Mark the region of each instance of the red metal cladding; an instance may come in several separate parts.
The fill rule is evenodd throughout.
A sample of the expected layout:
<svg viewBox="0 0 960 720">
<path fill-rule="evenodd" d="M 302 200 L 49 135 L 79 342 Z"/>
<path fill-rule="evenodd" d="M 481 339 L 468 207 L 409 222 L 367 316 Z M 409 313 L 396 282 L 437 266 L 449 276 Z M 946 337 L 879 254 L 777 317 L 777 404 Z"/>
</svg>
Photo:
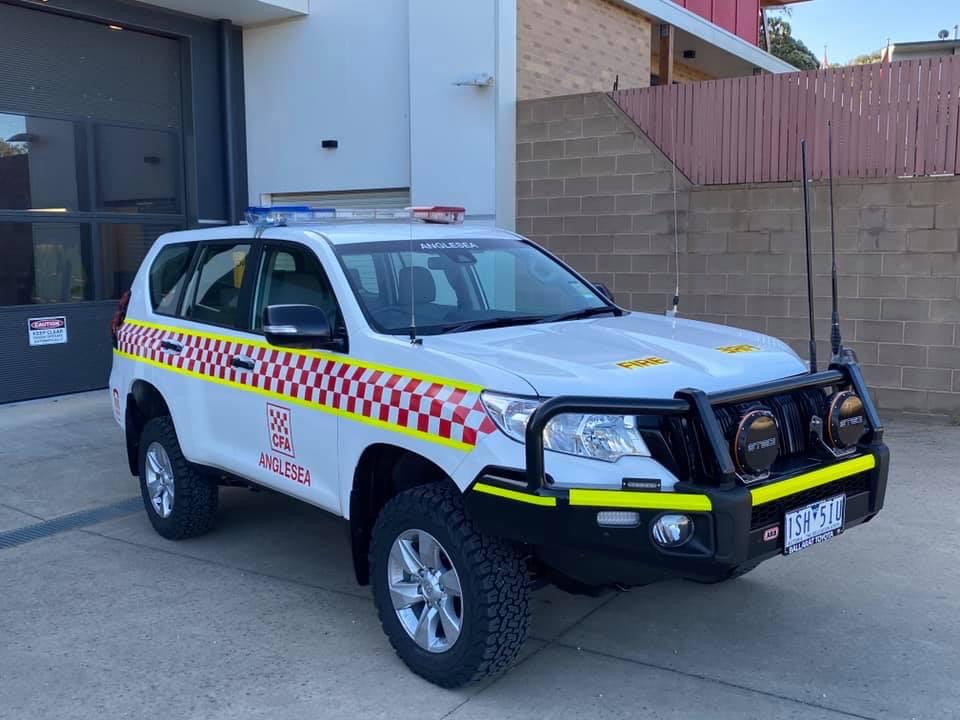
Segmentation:
<svg viewBox="0 0 960 720">
<path fill-rule="evenodd" d="M 800 180 L 799 141 L 807 139 L 812 180 L 827 177 L 827 121 L 833 124 L 835 177 L 885 177 L 960 174 L 960 55 L 937 58 L 775 75 L 766 75 L 619 91 L 610 96 L 691 181 L 706 185 Z"/>
</svg>

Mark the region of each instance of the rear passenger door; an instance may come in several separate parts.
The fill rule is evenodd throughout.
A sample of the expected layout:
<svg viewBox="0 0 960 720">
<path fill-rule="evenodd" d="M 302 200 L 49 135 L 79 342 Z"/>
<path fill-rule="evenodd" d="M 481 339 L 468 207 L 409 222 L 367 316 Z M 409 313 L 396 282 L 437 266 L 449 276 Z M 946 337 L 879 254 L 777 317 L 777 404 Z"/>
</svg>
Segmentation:
<svg viewBox="0 0 960 720">
<path fill-rule="evenodd" d="M 166 339 L 162 350 L 171 364 L 182 370 L 177 383 L 178 391 L 173 403 L 191 408 L 189 416 L 176 427 L 188 459 L 235 473 L 242 473 L 237 454 L 236 428 L 244 423 L 245 391 L 240 388 L 251 383 L 251 373 L 241 363 L 255 337 L 250 331 L 248 322 L 250 289 L 252 284 L 248 267 L 253 255 L 253 240 L 202 243 L 198 247 L 179 309 L 180 325 L 184 332 Z"/>
</svg>

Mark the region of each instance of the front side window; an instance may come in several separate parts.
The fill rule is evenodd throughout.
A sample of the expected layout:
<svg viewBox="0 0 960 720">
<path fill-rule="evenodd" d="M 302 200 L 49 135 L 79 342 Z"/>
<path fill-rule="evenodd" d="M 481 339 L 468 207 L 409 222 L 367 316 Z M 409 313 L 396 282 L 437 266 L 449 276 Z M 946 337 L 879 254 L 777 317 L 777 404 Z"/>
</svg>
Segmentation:
<svg viewBox="0 0 960 720">
<path fill-rule="evenodd" d="M 320 262 L 312 251 L 303 246 L 283 245 L 274 247 L 269 246 L 264 250 L 253 306 L 253 327 L 258 330 L 262 327 L 263 310 L 270 305 L 309 305 L 317 307 L 324 311 L 332 327 L 337 328 L 342 325 L 337 302 Z"/>
<path fill-rule="evenodd" d="M 250 250 L 250 244 L 215 244 L 204 247 L 186 292 L 182 313 L 186 319 L 228 327 L 241 327 L 240 303 L 247 258 Z"/>
<path fill-rule="evenodd" d="M 178 299 L 186 278 L 186 274 L 193 246 L 184 244 L 167 246 L 159 252 L 150 270 L 149 279 L 150 299 L 154 311 L 163 314 L 171 314 L 175 312 Z"/>
<path fill-rule="evenodd" d="M 427 335 L 503 325 L 545 322 L 619 311 L 611 306 L 590 286 L 548 255 L 526 242 L 510 239 L 493 240 L 415 241 L 412 250 L 409 241 L 367 243 L 335 246 L 336 251 L 352 288 L 367 318 L 377 331 L 392 334 L 408 333 L 413 318 L 419 333 Z M 365 280 L 360 268 L 365 268 L 368 279 L 375 272 L 376 281 Z"/>
</svg>

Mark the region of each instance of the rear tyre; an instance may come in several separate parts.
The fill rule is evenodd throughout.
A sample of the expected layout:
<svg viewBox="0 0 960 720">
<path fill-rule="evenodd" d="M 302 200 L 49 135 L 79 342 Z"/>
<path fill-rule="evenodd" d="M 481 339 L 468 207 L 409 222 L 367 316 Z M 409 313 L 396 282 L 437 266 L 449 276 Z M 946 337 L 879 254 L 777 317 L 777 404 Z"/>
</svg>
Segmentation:
<svg viewBox="0 0 960 720">
<path fill-rule="evenodd" d="M 465 513 L 458 489 L 439 483 L 414 488 L 392 498 L 381 511 L 373 530 L 370 559 L 372 589 L 381 624 L 397 654 L 416 674 L 441 687 L 452 688 L 498 674 L 511 665 L 527 637 L 529 622 L 529 583 L 524 559 L 509 543 L 478 533 Z"/>
<path fill-rule="evenodd" d="M 209 532 L 214 526 L 218 503 L 218 487 L 206 478 L 183 457 L 171 417 L 166 416 L 149 420 L 142 430 L 139 446 L 139 473 L 141 492 L 147 514 L 156 532 L 166 539 L 177 540 L 198 536 Z"/>
</svg>

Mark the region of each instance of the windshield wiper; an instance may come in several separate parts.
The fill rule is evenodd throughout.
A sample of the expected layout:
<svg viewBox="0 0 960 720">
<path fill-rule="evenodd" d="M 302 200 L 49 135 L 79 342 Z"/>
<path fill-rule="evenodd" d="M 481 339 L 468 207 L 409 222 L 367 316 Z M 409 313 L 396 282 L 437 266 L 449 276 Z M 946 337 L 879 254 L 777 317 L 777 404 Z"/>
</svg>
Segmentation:
<svg viewBox="0 0 960 720">
<path fill-rule="evenodd" d="M 542 320 L 542 316 L 514 316 L 510 317 L 505 317 L 489 318 L 466 322 L 446 328 L 441 331 L 443 334 L 473 330 L 486 329 L 536 323 Z"/>
<path fill-rule="evenodd" d="M 584 319 L 602 314 L 612 313 L 618 316 L 622 313 L 618 308 L 611 306 L 603 306 L 590 308 L 544 317 L 537 320 L 538 324 L 558 322 L 572 320 Z"/>
</svg>

